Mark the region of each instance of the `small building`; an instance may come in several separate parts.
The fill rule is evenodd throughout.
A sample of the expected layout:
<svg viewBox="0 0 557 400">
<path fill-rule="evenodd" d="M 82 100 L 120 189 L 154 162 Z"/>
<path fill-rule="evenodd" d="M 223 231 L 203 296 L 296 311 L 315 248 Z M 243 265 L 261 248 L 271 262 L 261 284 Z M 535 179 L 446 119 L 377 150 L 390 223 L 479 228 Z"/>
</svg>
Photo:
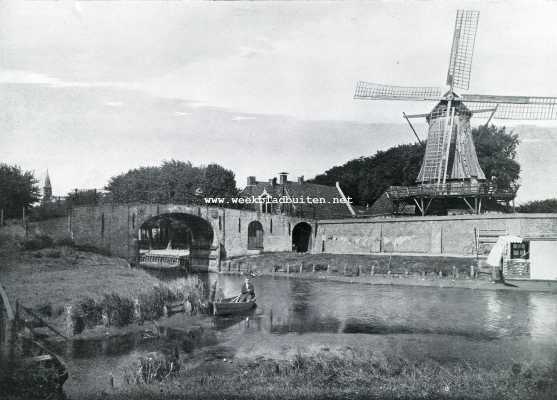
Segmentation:
<svg viewBox="0 0 557 400">
<path fill-rule="evenodd" d="M 557 237 L 522 237 L 506 235 L 498 238 L 488 257 L 487 262 L 490 266 L 498 270 L 501 275 L 506 279 L 527 280 L 557 280 Z"/>
<path fill-rule="evenodd" d="M 248 177 L 246 186 L 241 192 L 241 197 L 253 204 L 253 208 L 262 212 L 273 213 L 281 213 L 304 218 L 323 219 L 348 218 L 356 215 L 352 207 L 344 201 L 345 195 L 336 187 L 306 182 L 303 176 L 298 177 L 295 182 L 287 179 L 288 173 L 280 172 L 279 179 L 273 178 L 263 181 L 257 181 L 255 176 Z"/>
</svg>

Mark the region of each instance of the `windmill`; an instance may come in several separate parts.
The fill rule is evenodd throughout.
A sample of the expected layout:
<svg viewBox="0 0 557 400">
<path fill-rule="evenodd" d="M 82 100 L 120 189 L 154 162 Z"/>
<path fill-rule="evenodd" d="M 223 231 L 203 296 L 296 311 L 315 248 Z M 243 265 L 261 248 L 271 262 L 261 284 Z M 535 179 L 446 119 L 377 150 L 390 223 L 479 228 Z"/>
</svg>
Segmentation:
<svg viewBox="0 0 557 400">
<path fill-rule="evenodd" d="M 482 197 L 507 202 L 515 198 L 516 190 L 512 188 L 495 188 L 492 183 L 488 183 L 479 163 L 471 133 L 470 120 L 475 113 L 490 113 L 487 124 L 493 119 L 544 120 L 557 119 L 557 97 L 501 96 L 497 95 L 457 94 L 452 89 L 469 90 L 473 54 L 479 17 L 479 11 L 459 10 L 457 12 L 446 83 L 449 90 L 436 87 L 411 87 L 387 85 L 360 81 L 356 86 L 354 99 L 371 100 L 436 101 L 437 105 L 427 114 L 403 115 L 418 138 L 409 118 L 426 118 L 428 125 L 428 131 L 426 148 L 420 171 L 416 180 L 417 186 L 409 187 L 391 187 L 387 192 L 391 199 L 403 203 L 413 200 L 424 216 L 433 198 L 451 197 L 462 198 L 473 212 L 480 213 Z"/>
</svg>

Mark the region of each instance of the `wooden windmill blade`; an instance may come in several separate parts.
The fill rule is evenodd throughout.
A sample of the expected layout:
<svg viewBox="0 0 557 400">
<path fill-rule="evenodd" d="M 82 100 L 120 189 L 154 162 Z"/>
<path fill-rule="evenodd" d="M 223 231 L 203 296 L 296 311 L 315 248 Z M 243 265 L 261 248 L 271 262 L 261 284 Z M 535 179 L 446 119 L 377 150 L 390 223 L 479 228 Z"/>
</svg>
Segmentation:
<svg viewBox="0 0 557 400">
<path fill-rule="evenodd" d="M 469 89 L 470 79 L 475 41 L 479 18 L 479 12 L 471 10 L 458 10 L 457 13 L 454 32 L 446 84 L 452 88 L 454 87 L 467 90 Z"/>
<path fill-rule="evenodd" d="M 442 100 L 443 90 L 437 87 L 419 87 L 401 86 L 387 85 L 369 82 L 359 81 L 356 86 L 354 97 L 354 99 L 371 100 L 392 100 L 415 101 L 438 101 Z"/>
<path fill-rule="evenodd" d="M 492 108 L 498 106 L 493 116 L 494 119 L 536 120 L 557 120 L 557 97 L 539 97 L 517 96 L 499 96 L 485 95 L 465 94 L 460 96 L 461 100 L 466 103 L 467 107 L 472 111 L 480 109 Z"/>
</svg>

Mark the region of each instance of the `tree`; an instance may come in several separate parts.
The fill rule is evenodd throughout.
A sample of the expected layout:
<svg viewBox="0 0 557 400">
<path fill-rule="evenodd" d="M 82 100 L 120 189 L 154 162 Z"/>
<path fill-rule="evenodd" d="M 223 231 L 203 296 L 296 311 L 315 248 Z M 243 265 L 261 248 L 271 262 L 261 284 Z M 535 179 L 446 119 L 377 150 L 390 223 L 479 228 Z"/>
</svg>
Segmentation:
<svg viewBox="0 0 557 400">
<path fill-rule="evenodd" d="M 517 207 L 517 211 L 523 213 L 557 213 L 557 198 L 552 198 L 554 199 L 549 199 L 532 201 L 522 204 Z"/>
<path fill-rule="evenodd" d="M 315 177 L 312 182 L 320 184 L 333 185 L 338 181 L 346 194 L 352 197 L 355 204 L 365 205 L 373 203 L 389 186 L 398 185 L 406 186 L 415 184 L 415 180 L 417 176 L 425 150 L 425 145 L 415 144 L 400 145 L 384 151 L 378 151 L 375 155 L 368 157 L 362 157 L 349 161 L 343 165 L 334 167 L 322 174 Z"/>
<path fill-rule="evenodd" d="M 494 177 L 496 182 L 499 187 L 507 187 L 518 182 L 520 171 L 520 165 L 515 160 L 519 143 L 518 135 L 512 133 L 507 133 L 505 127 L 499 128 L 493 125 L 486 127 L 482 125 L 472 130 L 473 139 L 475 144 L 479 162 L 487 179 Z"/>
<path fill-rule="evenodd" d="M 14 218 L 22 215 L 22 208 L 27 208 L 32 204 L 38 201 L 40 197 L 40 193 L 37 180 L 31 171 L 27 171 L 23 172 L 20 167 L 15 165 L 11 166 L 0 162 L 0 209 L 4 209 L 4 216 L 7 218 Z"/>
<path fill-rule="evenodd" d="M 210 164 L 205 168 L 203 180 L 203 191 L 205 196 L 210 197 L 228 197 L 237 196 L 238 192 L 236 187 L 235 174 L 230 170 L 228 170 L 217 164 Z"/>
<path fill-rule="evenodd" d="M 415 143 L 396 146 L 384 151 L 378 151 L 375 155 L 351 160 L 341 166 L 336 166 L 315 177 L 311 182 L 329 185 L 333 185 L 338 181 L 346 194 L 352 197 L 357 205 L 373 204 L 389 186 L 410 186 L 414 185 L 420 169 L 425 150 L 425 145 Z M 505 127 L 499 128 L 492 125 L 488 127 L 481 126 L 472 130 L 472 135 L 476 148 L 479 162 L 487 178 L 494 177 L 498 186 L 505 187 L 517 183 L 520 171 L 520 166 L 515 160 L 517 149 L 519 143 L 517 134 L 507 133 Z"/>
<path fill-rule="evenodd" d="M 188 162 L 173 160 L 163 162 L 161 166 L 155 167 L 140 167 L 111 178 L 106 188 L 113 196 L 114 201 L 119 202 L 195 203 L 202 201 L 200 194 L 206 196 L 225 197 L 235 195 L 236 191 L 236 183 L 233 172 L 217 164 L 197 167 Z"/>
</svg>

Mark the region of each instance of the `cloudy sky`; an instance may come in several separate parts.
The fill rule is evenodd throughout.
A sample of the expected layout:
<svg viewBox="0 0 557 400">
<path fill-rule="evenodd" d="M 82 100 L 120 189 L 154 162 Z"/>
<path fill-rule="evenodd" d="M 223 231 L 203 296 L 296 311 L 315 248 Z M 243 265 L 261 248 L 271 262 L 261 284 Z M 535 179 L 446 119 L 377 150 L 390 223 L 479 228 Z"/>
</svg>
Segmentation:
<svg viewBox="0 0 557 400">
<path fill-rule="evenodd" d="M 471 93 L 557 96 L 557 45 L 554 18 L 557 13 L 557 2 L 438 2 L 434 1 L 270 2 L 105 1 L 38 1 L 0 0 L 0 161 L 18 164 L 42 177 L 48 167 L 56 194 L 63 194 L 74 188 L 103 187 L 111 176 L 141 165 L 155 165 L 168 158 L 191 160 L 194 164 L 217 162 L 234 171 L 241 186 L 249 174 L 264 180 L 282 170 L 308 177 L 356 156 L 370 155 L 389 146 L 412 141 L 412 137 L 401 121 L 401 111 L 423 113 L 433 105 L 428 104 L 353 101 L 354 84 L 358 79 L 392 84 L 444 86 L 456 9 L 471 8 L 481 11 L 472 76 Z M 526 186 L 520 195 L 525 199 L 547 196 L 547 189 Z M 533 174 L 533 167 L 523 165 L 527 176 Z"/>
</svg>

